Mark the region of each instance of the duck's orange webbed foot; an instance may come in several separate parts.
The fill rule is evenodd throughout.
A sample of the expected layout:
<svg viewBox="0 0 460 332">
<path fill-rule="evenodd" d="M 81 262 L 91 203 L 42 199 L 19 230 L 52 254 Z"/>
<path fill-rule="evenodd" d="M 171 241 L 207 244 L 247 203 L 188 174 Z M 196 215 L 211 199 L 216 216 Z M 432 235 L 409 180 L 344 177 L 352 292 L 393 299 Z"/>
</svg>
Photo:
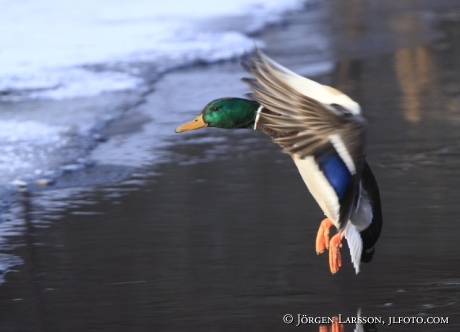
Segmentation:
<svg viewBox="0 0 460 332">
<path fill-rule="evenodd" d="M 333 224 L 329 218 L 324 218 L 326 219 L 323 219 L 318 230 L 316 240 L 316 250 L 317 254 L 319 254 L 323 253 L 326 248 L 329 248 L 329 239 L 330 227 L 334 225 Z"/>
<path fill-rule="evenodd" d="M 344 236 L 343 234 L 339 233 L 338 233 L 332 237 L 329 244 L 329 259 L 330 269 L 333 275 L 334 274 L 338 272 L 338 271 L 341 266 L 341 262 L 340 247 L 343 247 L 342 246 L 341 242 Z"/>
</svg>

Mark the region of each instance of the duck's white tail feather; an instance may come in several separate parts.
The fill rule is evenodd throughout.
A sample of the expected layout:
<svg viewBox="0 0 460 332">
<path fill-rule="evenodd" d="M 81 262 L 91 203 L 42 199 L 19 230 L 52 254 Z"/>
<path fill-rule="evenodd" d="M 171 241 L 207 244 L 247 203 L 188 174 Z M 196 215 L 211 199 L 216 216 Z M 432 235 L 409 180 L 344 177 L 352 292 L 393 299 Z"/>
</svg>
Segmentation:
<svg viewBox="0 0 460 332">
<path fill-rule="evenodd" d="M 350 252 L 352 262 L 354 266 L 357 275 L 359 272 L 363 244 L 361 237 L 359 233 L 356 229 L 354 225 L 348 222 L 343 232 L 348 244 Z"/>
</svg>

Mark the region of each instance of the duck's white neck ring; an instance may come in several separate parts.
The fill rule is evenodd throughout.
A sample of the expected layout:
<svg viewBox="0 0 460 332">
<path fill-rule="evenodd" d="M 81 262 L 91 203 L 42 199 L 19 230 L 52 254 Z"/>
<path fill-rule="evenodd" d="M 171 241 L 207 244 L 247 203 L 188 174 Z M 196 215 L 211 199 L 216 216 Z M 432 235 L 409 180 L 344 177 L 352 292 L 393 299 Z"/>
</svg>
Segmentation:
<svg viewBox="0 0 460 332">
<path fill-rule="evenodd" d="M 261 110 L 264 108 L 263 105 L 260 105 L 257 111 L 257 114 L 255 120 L 254 126 L 254 130 L 256 130 L 258 121 L 260 117 Z"/>
</svg>

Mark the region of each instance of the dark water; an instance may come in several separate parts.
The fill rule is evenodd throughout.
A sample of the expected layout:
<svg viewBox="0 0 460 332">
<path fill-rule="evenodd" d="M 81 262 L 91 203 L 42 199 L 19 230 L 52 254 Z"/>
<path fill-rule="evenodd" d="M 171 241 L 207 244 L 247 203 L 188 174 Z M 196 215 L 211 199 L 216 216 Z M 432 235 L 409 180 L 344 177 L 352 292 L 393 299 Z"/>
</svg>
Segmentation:
<svg viewBox="0 0 460 332">
<path fill-rule="evenodd" d="M 126 121 L 126 131 L 119 131 L 123 123 L 114 124 L 112 139 L 129 140 L 135 129 L 143 128 L 138 149 L 159 156 L 140 167 L 100 165 L 71 176 L 74 183 L 95 183 L 104 178 L 105 184 L 18 193 L 19 201 L 13 213 L 19 221 L 9 242 L 14 249 L 9 251 L 25 261 L 6 276 L 6 282 L 0 286 L 0 331 L 276 331 L 295 330 L 318 331 L 319 325 L 312 324 L 295 327 L 298 313 L 310 316 L 355 316 L 360 308 L 363 317 L 382 317 L 386 323 L 390 317 L 448 317 L 449 325 L 376 325 L 377 331 L 458 331 L 460 327 L 460 244 L 459 201 L 460 175 L 460 2 L 457 8 L 450 2 L 391 1 L 379 5 L 375 2 L 347 1 L 348 7 L 334 2 L 292 15 L 288 25 L 272 27 L 259 37 L 268 44 L 267 52 L 277 60 L 302 72 L 303 64 L 329 60 L 332 69 L 316 76 L 319 81 L 335 86 L 359 101 L 369 122 L 368 159 L 379 183 L 384 213 L 384 227 L 372 263 L 363 265 L 361 273 L 355 276 L 346 247 L 342 249 L 344 265 L 336 276 L 330 274 L 326 255 L 315 255 L 314 244 L 317 228 L 323 216 L 307 190 L 290 158 L 261 133 L 250 131 L 225 131 L 210 129 L 179 135 L 172 135 L 173 128 L 198 114 L 196 106 L 220 96 L 214 89 L 236 94 L 245 92 L 243 85 L 233 85 L 233 77 L 244 75 L 236 63 L 193 68 L 167 76 L 142 108 L 157 112 L 160 97 L 167 112 L 187 111 L 179 117 L 166 119 L 159 133 Z M 292 314 L 295 320 L 291 326 L 281 321 L 285 314 Z M 344 331 L 353 331 L 356 324 L 348 324 Z M 180 97 L 174 86 L 185 90 Z"/>
</svg>

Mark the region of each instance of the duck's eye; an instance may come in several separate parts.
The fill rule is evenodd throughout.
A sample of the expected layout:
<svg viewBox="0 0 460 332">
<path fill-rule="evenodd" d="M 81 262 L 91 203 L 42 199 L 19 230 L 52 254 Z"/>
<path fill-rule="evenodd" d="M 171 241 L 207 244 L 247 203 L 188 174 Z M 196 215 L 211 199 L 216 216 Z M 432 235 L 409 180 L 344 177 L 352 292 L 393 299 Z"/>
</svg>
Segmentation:
<svg viewBox="0 0 460 332">
<path fill-rule="evenodd" d="M 213 106 L 212 111 L 218 111 L 219 109 L 219 107 L 214 107 Z"/>
</svg>

